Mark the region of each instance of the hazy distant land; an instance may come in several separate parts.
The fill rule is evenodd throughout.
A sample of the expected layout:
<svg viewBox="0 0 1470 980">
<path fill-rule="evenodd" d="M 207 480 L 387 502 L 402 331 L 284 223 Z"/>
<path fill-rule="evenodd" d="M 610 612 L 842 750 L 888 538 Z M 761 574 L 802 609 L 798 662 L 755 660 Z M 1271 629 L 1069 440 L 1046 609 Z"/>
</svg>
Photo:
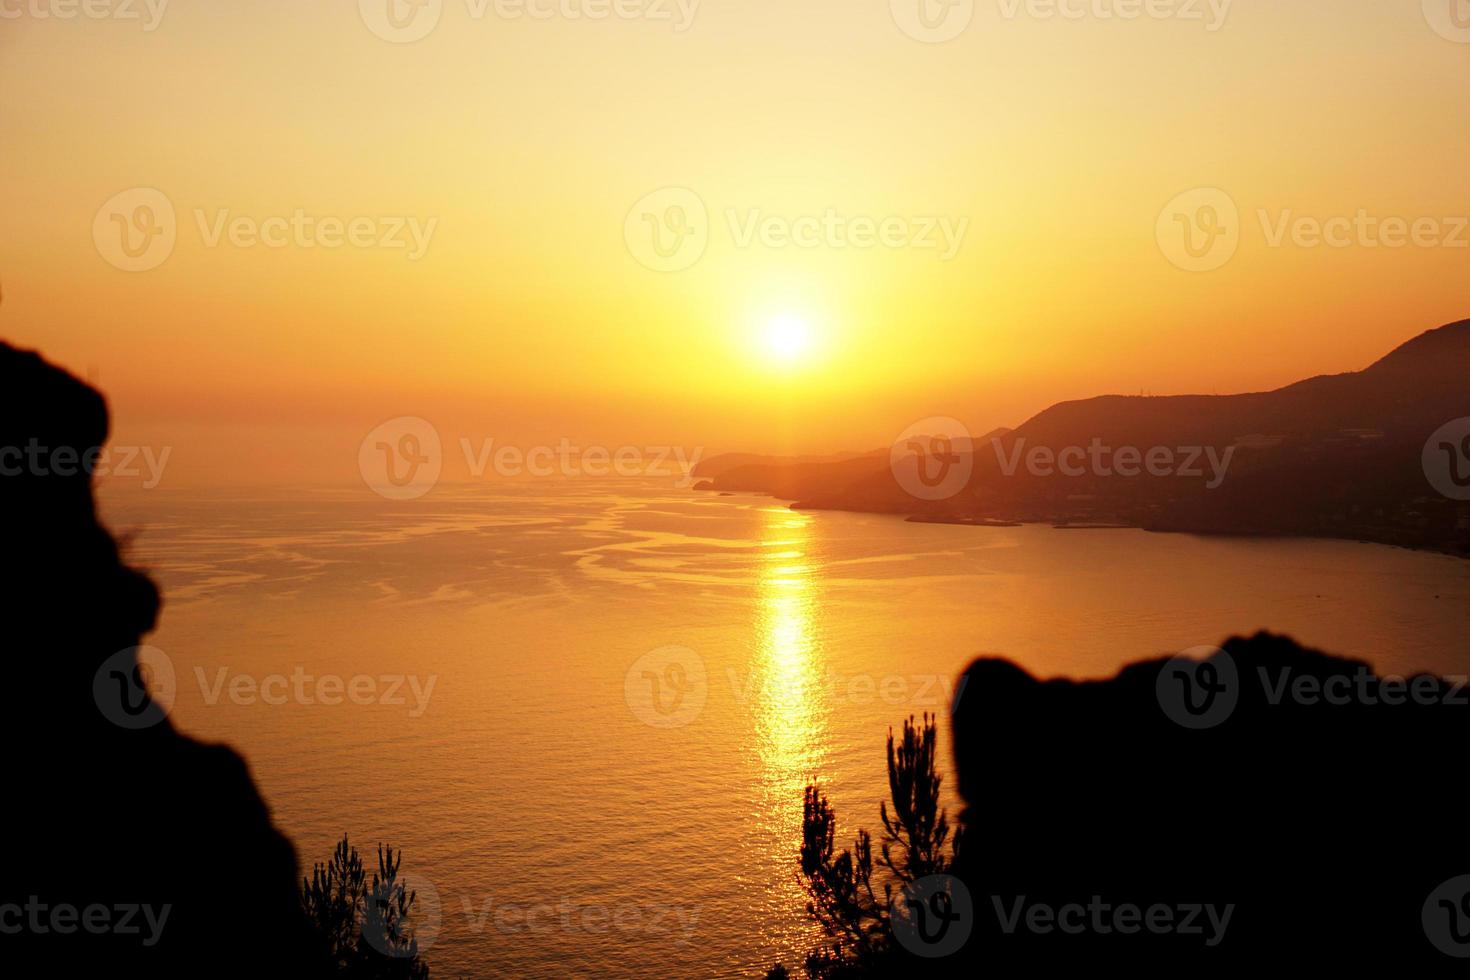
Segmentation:
<svg viewBox="0 0 1470 980">
<path fill-rule="evenodd" d="M 1269 392 L 1230 395 L 1108 396 L 1056 404 L 1012 430 L 1000 429 L 952 448 L 972 470 L 966 483 L 945 500 L 918 500 L 894 478 L 888 449 L 828 458 L 785 458 L 730 454 L 707 458 L 694 471 L 700 489 L 764 493 L 793 502 L 792 507 L 902 514 L 916 521 L 972 524 L 1031 522 L 1217 534 L 1349 538 L 1470 556 L 1470 504 L 1437 489 L 1447 479 L 1460 488 L 1470 483 L 1453 454 L 1440 462 L 1427 441 L 1447 423 L 1470 416 L 1470 320 L 1420 334 L 1362 371 L 1312 378 Z M 1179 471 L 1157 476 L 1140 464 L 1152 449 L 1168 449 Z M 1032 463 L 1053 461 L 1070 446 L 1071 472 Z"/>
</svg>

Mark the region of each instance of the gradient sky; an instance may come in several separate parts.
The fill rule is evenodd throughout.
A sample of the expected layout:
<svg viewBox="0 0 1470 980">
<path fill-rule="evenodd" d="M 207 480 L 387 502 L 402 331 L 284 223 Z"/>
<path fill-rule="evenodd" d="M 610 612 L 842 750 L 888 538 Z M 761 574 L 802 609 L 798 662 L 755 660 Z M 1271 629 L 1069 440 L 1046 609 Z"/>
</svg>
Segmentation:
<svg viewBox="0 0 1470 980">
<path fill-rule="evenodd" d="M 44 353 L 101 385 L 114 403 L 117 441 L 171 446 L 179 482 L 354 480 L 357 441 L 387 417 L 430 418 L 448 442 L 673 444 L 717 450 L 822 451 L 879 447 L 924 416 L 954 415 L 976 431 L 1017 423 L 1056 400 L 1106 393 L 1229 392 L 1273 387 L 1308 375 L 1358 369 L 1420 331 L 1470 315 L 1470 247 L 1272 247 L 1257 215 L 1440 218 L 1470 215 L 1470 46 L 1432 28 L 1433 0 L 1236 0 L 1213 32 L 1205 20 L 1099 18 L 1119 0 L 1075 0 L 1081 19 L 1041 16 L 998 0 L 977 0 L 969 27 L 944 44 L 907 37 L 886 2 L 703 0 L 686 29 L 667 19 L 473 16 L 474 2 L 445 0 L 438 27 L 416 43 L 391 43 L 371 32 L 357 2 L 174 0 L 152 32 L 140 20 L 36 17 L 52 0 L 0 0 L 1 336 Z M 848 217 L 967 220 L 961 248 L 946 262 L 935 249 L 741 246 L 725 215 L 793 217 L 831 210 Z M 208 246 L 198 218 L 290 216 L 297 208 L 315 217 L 435 220 L 427 253 L 414 261 L 401 249 Z M 634 202 L 666 186 L 692 189 L 709 211 L 709 247 L 690 268 L 664 273 L 643 266 L 623 235 Z M 160 189 L 177 210 L 177 242 L 166 262 L 143 273 L 114 268 L 93 241 L 94 218 L 111 197 L 136 186 Z M 1213 272 L 1178 269 L 1155 236 L 1162 209 L 1192 188 L 1221 188 L 1239 208 L 1239 251 Z M 806 322 L 811 346 L 787 363 L 763 347 L 765 324 L 782 315 Z"/>
</svg>

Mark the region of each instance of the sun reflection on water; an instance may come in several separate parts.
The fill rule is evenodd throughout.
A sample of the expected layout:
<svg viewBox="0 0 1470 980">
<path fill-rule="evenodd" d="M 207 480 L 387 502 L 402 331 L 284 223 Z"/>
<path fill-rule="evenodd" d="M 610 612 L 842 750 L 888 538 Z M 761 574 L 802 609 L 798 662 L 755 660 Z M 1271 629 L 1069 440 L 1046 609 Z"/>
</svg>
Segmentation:
<svg viewBox="0 0 1470 980">
<path fill-rule="evenodd" d="M 817 604 L 820 592 L 820 570 L 808 553 L 811 517 L 782 507 L 763 508 L 759 565 L 756 571 L 756 648 L 753 693 L 754 744 L 759 758 L 762 795 L 756 819 L 770 852 L 766 857 L 778 870 L 766 901 L 784 916 L 805 902 L 795 872 L 801 839 L 801 789 L 821 774 L 826 755 L 829 705 L 822 690 L 823 654 L 817 631 Z M 804 941 L 794 935 L 770 938 L 795 951 Z"/>
<path fill-rule="evenodd" d="M 760 563 L 756 574 L 757 650 L 754 667 L 758 681 L 754 706 L 755 743 L 760 760 L 765 796 L 761 819 L 788 861 L 793 859 L 800 837 L 802 790 L 808 781 L 819 775 L 825 753 L 828 706 L 821 690 L 822 656 L 815 626 L 820 577 L 808 552 L 810 516 L 775 506 L 764 510 Z"/>
</svg>

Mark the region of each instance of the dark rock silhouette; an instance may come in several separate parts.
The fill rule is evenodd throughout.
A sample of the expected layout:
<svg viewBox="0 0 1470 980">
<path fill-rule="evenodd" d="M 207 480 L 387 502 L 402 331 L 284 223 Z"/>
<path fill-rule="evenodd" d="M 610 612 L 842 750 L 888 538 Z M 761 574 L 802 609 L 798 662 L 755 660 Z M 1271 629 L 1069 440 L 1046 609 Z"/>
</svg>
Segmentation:
<svg viewBox="0 0 1470 980">
<path fill-rule="evenodd" d="M 11 766 L 6 797 L 6 869 L 0 887 L 0 949 L 7 974 L 29 959 L 45 967 L 26 975 L 127 976 L 324 976 L 327 965 L 301 911 L 294 847 L 275 827 L 245 764 L 233 750 L 183 737 L 137 687 L 130 650 L 155 625 L 160 595 L 147 577 L 127 567 L 95 511 L 86 453 L 106 443 L 109 416 L 101 394 L 33 354 L 0 343 L 0 502 L 9 575 L 3 593 L 9 709 L 5 715 Z M 115 691 L 143 727 L 124 727 L 93 685 L 105 663 L 100 691 Z"/>
<path fill-rule="evenodd" d="M 930 961 L 932 974 L 978 976 L 982 966 L 1000 970 L 1126 966 L 1152 976 L 1160 969 L 1188 968 L 1194 976 L 1259 965 L 1354 967 L 1371 975 L 1425 976 L 1464 972 L 1464 962 L 1436 947 L 1434 939 L 1470 956 L 1470 880 L 1429 901 L 1438 886 L 1470 870 L 1464 851 L 1464 746 L 1470 712 L 1457 682 L 1425 676 L 1399 683 L 1374 676 L 1367 664 L 1301 648 L 1287 638 L 1266 634 L 1231 640 L 1205 661 L 1156 660 L 1134 663 L 1106 682 L 1038 681 L 1008 661 L 982 658 L 967 670 L 952 719 L 965 839 L 955 873 L 968 886 L 976 928 L 959 954 Z M 1202 933 L 1033 930 L 1024 923 L 1005 931 L 1022 895 L 1023 907 L 1130 903 L 1137 907 L 1234 906 L 1217 944 L 1208 945 L 1213 928 L 1203 907 L 1195 916 Z M 1309 693 L 1325 684 L 1336 704 Z"/>
</svg>

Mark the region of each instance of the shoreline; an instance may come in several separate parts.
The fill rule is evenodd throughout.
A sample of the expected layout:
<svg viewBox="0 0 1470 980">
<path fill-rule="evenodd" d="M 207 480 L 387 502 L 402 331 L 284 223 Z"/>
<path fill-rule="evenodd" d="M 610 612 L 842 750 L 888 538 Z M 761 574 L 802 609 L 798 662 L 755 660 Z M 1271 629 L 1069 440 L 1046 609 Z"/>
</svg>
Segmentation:
<svg viewBox="0 0 1470 980">
<path fill-rule="evenodd" d="M 762 491 L 742 491 L 753 496 L 759 496 L 786 503 L 789 509 L 800 511 L 823 511 L 890 516 L 901 519 L 906 523 L 946 525 L 1003 529 L 1030 526 L 1048 526 L 1055 530 L 1137 530 L 1158 534 L 1182 534 L 1211 538 L 1239 538 L 1260 540 L 1279 539 L 1312 539 L 1377 545 L 1465 560 L 1470 560 L 1470 553 L 1446 547 L 1411 543 L 1385 536 L 1339 535 L 1299 531 L 1230 530 L 1152 526 L 1116 521 L 1076 522 L 1041 520 L 1033 521 L 975 517 L 910 514 L 893 510 L 866 510 L 858 508 L 805 504 L 800 500 Z M 716 486 L 700 492 L 730 495 L 731 491 L 720 492 Z"/>
</svg>

